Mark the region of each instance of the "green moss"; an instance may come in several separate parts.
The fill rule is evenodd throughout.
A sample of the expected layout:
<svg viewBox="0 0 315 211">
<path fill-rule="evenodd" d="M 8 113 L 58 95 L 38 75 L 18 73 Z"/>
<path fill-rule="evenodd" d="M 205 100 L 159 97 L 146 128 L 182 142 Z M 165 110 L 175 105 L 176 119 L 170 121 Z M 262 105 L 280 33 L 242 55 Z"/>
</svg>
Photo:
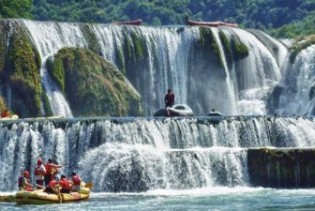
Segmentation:
<svg viewBox="0 0 315 211">
<path fill-rule="evenodd" d="M 135 56 L 138 58 L 143 59 L 144 56 L 145 44 L 144 40 L 141 39 L 140 36 L 137 35 L 135 31 L 131 31 L 130 34 L 130 36 L 132 40 L 135 50 Z"/>
<path fill-rule="evenodd" d="M 290 49 L 290 62 L 292 65 L 295 61 L 297 55 L 303 50 L 309 47 L 310 46 L 315 44 L 315 35 L 310 35 L 312 36 L 309 36 L 301 38 L 301 40 L 297 41 Z"/>
<path fill-rule="evenodd" d="M 223 31 L 219 31 L 219 35 L 221 42 L 223 46 L 224 51 L 226 55 L 227 60 L 230 61 L 232 58 L 231 45 L 230 41 L 226 35 Z"/>
<path fill-rule="evenodd" d="M 116 67 L 94 53 L 88 50 L 72 48 L 64 48 L 55 55 L 55 59 L 50 61 L 53 63 L 57 61 L 56 58 L 60 60 L 64 70 L 64 80 L 66 97 L 75 116 L 97 116 L 101 115 L 108 116 L 121 116 L 132 115 L 137 116 L 142 115 L 141 99 L 125 81 L 124 76 L 120 73 Z"/>
<path fill-rule="evenodd" d="M 8 51 L 8 56 L 7 61 L 5 65 L 5 80 L 11 85 L 12 89 L 12 110 L 16 111 L 21 117 L 30 116 L 40 116 L 41 100 L 41 92 L 42 92 L 40 76 L 40 61 L 39 54 L 36 50 L 28 36 L 26 32 L 21 28 L 16 28 L 14 32 L 11 37 L 10 44 Z"/>
<path fill-rule="evenodd" d="M 117 49 L 118 65 L 119 68 L 125 75 L 126 71 L 126 67 L 124 61 L 124 57 L 123 50 L 120 48 Z"/>
<path fill-rule="evenodd" d="M 47 69 L 52 79 L 55 81 L 62 91 L 63 93 L 65 89 L 65 83 L 64 85 L 65 79 L 65 71 L 64 69 L 63 62 L 60 57 L 55 57 L 57 58 L 51 57 L 47 59 L 46 63 Z"/>
<path fill-rule="evenodd" d="M 242 59 L 248 56 L 249 55 L 249 51 L 247 47 L 239 38 L 235 37 L 233 37 L 231 43 L 232 41 L 232 46 L 233 54 L 234 58 L 238 60 L 241 59 Z"/>
<path fill-rule="evenodd" d="M 218 44 L 214 36 L 213 32 L 210 27 L 199 27 L 199 32 L 200 36 L 198 42 L 201 46 L 201 47 L 205 49 L 211 50 L 213 51 L 215 56 L 217 57 L 218 63 L 222 68 L 223 66 L 223 60 L 220 54 L 220 52 Z"/>
<path fill-rule="evenodd" d="M 98 41 L 98 39 L 95 34 L 91 29 L 91 26 L 87 24 L 85 24 L 81 26 L 81 29 L 85 39 L 87 42 L 89 50 L 93 51 L 94 53 L 99 54 L 101 53 L 101 50 Z"/>
<path fill-rule="evenodd" d="M 11 29 L 10 25 L 6 22 L 4 21 L 0 21 L 0 76 L 2 76 L 4 71 L 6 59 L 6 57 L 8 49 L 7 47 L 7 43 L 9 39 L 9 32 Z"/>
<path fill-rule="evenodd" d="M 45 113 L 46 116 L 52 116 L 53 114 L 49 100 L 47 95 L 46 92 L 43 91 L 42 94 L 42 98 L 43 106 Z"/>
</svg>

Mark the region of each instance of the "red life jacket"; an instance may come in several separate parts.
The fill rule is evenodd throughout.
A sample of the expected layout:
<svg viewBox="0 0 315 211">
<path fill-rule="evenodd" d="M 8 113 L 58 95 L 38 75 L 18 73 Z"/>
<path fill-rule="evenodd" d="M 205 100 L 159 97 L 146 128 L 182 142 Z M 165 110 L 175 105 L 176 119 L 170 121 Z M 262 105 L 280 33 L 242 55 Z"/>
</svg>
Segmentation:
<svg viewBox="0 0 315 211">
<path fill-rule="evenodd" d="M 59 183 L 55 180 L 51 180 L 48 184 L 48 187 L 52 189 Z"/>
<path fill-rule="evenodd" d="M 81 184 L 81 180 L 79 176 L 77 175 L 73 176 L 72 175 L 72 180 L 74 185 L 80 185 Z"/>
<path fill-rule="evenodd" d="M 49 163 L 47 163 L 44 165 L 46 170 L 46 175 L 50 175 L 49 176 L 53 173 L 52 172 L 51 164 Z"/>
<path fill-rule="evenodd" d="M 69 181 L 65 178 L 64 178 L 60 180 L 59 183 L 62 189 L 67 190 L 71 190 L 71 185 Z"/>
</svg>

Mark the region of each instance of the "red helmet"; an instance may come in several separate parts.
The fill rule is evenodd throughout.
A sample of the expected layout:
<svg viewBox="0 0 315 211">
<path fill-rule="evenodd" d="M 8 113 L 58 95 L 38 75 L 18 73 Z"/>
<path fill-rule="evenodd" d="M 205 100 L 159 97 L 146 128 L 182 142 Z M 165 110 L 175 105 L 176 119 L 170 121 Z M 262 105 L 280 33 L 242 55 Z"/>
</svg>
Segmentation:
<svg viewBox="0 0 315 211">
<path fill-rule="evenodd" d="M 23 174 L 24 177 L 29 178 L 30 174 L 28 173 L 30 172 L 25 170 Z"/>
<path fill-rule="evenodd" d="M 41 165 L 42 163 L 42 161 L 40 157 L 37 161 L 37 165 Z"/>
</svg>

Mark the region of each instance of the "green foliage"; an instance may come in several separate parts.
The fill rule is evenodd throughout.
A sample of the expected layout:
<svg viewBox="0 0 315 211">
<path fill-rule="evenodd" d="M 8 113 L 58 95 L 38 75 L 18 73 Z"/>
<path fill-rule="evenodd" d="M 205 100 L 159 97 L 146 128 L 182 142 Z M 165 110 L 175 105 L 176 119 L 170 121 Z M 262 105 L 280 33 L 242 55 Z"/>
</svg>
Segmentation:
<svg viewBox="0 0 315 211">
<path fill-rule="evenodd" d="M 226 56 L 226 60 L 230 63 L 232 62 L 232 56 L 231 47 L 231 43 L 227 36 L 224 32 L 220 30 L 219 32 L 219 36 L 222 44 L 223 46 L 224 52 Z"/>
<path fill-rule="evenodd" d="M 235 22 L 244 27 L 259 29 L 270 32 L 273 36 L 280 37 L 294 37 L 300 34 L 307 35 L 315 32 L 314 22 L 315 0 L 246 0 L 241 1 L 237 0 L 203 0 L 199 1 L 185 0 L 162 1 L 158 0 L 143 1 L 137 0 L 121 0 L 117 1 L 101 0 L 66 0 L 62 1 L 42 0 L 1 0 L 0 11 L 0 18 L 10 18 L 14 17 L 29 18 L 33 17 L 37 20 L 47 20 L 73 22 L 89 22 L 107 23 L 141 18 L 146 24 L 155 26 L 164 25 L 183 24 L 184 16 L 189 15 L 191 19 L 209 21 L 219 21 Z"/>
<path fill-rule="evenodd" d="M 311 35 L 313 36 L 302 37 L 299 39 L 302 39 L 298 41 L 289 49 L 291 50 L 290 55 L 290 62 L 292 65 L 295 61 L 297 55 L 304 49 L 305 49 L 310 46 L 315 44 L 315 35 Z"/>
<path fill-rule="evenodd" d="M 45 91 L 43 91 L 42 94 L 41 98 L 43 103 L 43 106 L 45 113 L 46 116 L 52 116 L 53 114 L 51 106 L 47 95 Z"/>
<path fill-rule="evenodd" d="M 103 115 L 110 116 L 121 116 L 132 115 L 137 116 L 142 114 L 141 99 L 134 91 L 132 87 L 125 83 L 125 79 L 115 66 L 111 64 L 91 51 L 83 49 L 71 48 L 64 48 L 57 53 L 54 57 L 54 59 L 50 59 L 51 64 L 48 66 L 57 67 L 50 70 L 52 75 L 59 75 L 61 68 L 64 72 L 63 77 L 58 78 L 58 80 L 64 80 L 57 83 L 60 84 L 64 84 L 64 91 L 69 102 L 74 115 L 93 116 Z"/>
<path fill-rule="evenodd" d="M 5 70 L 5 75 L 4 80 L 12 86 L 12 109 L 22 117 L 32 116 L 32 117 L 40 115 L 41 99 L 41 94 L 42 90 L 39 69 L 40 71 L 40 60 L 38 52 L 37 53 L 35 49 L 25 32 L 21 29 L 16 29 L 10 40 L 10 45 L 8 51 L 8 57 L 4 68 Z"/>
<path fill-rule="evenodd" d="M 32 0 L 1 0 L 0 3 L 0 18 L 30 18 L 32 17 L 31 13 L 32 5 Z"/>
<path fill-rule="evenodd" d="M 234 58 L 238 60 L 244 58 L 248 56 L 249 52 L 249 51 L 247 47 L 244 43 L 239 40 L 239 38 L 235 37 L 233 37 L 232 40 L 232 46 L 233 54 Z"/>
<path fill-rule="evenodd" d="M 52 78 L 57 84 L 63 93 L 65 91 L 65 87 L 64 80 L 65 82 L 64 76 L 65 78 L 65 72 L 62 60 L 59 57 L 55 58 L 54 57 L 50 57 L 46 62 L 47 69 L 49 73 Z"/>
</svg>

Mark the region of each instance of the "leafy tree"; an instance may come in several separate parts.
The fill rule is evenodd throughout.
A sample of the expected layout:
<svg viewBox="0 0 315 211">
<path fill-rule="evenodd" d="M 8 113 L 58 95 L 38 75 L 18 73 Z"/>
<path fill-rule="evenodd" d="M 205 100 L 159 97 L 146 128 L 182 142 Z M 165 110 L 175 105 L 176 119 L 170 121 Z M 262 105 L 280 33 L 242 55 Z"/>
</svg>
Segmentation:
<svg viewBox="0 0 315 211">
<path fill-rule="evenodd" d="M 0 0 L 0 18 L 30 18 L 32 17 L 31 13 L 32 5 L 32 0 Z"/>
</svg>

